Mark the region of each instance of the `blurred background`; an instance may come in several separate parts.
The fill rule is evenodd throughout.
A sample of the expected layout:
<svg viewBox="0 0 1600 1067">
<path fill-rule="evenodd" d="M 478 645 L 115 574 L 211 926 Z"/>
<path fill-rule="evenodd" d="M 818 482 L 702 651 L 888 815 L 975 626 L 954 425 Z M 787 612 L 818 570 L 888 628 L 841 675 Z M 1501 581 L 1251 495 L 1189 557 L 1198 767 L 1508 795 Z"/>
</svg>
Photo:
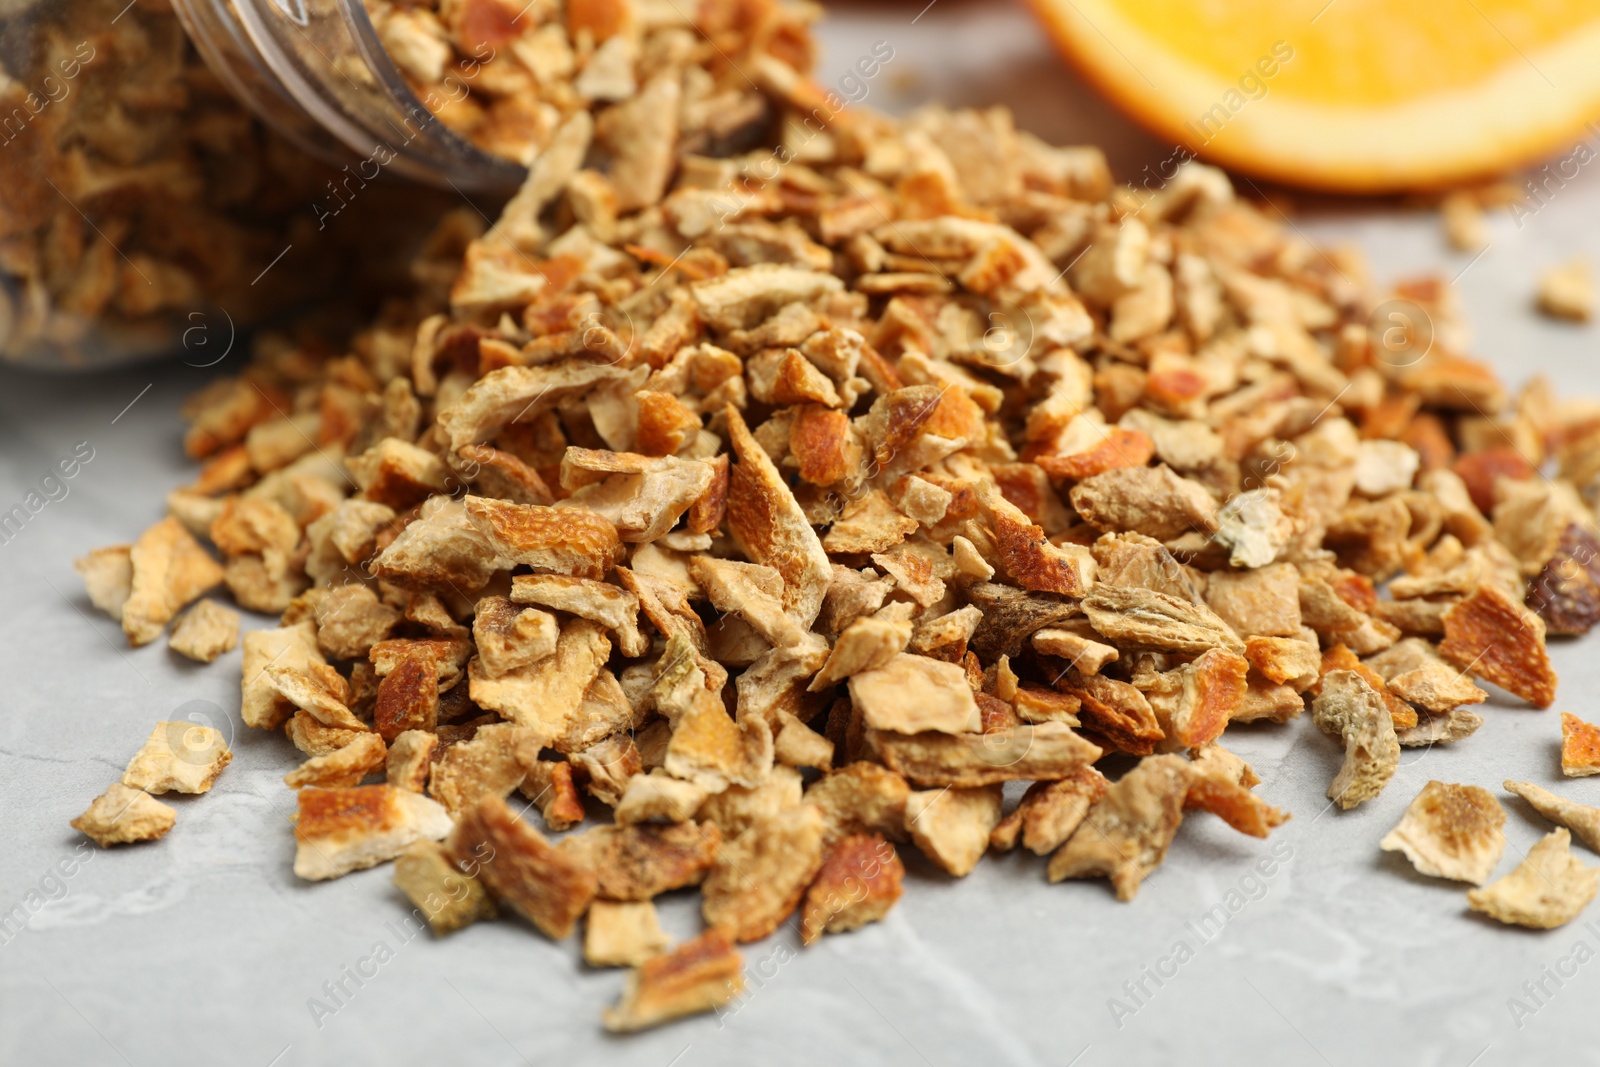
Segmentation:
<svg viewBox="0 0 1600 1067">
<path fill-rule="evenodd" d="M 1119 178 L 1129 179 L 1181 148 L 1236 170 L 1293 187 L 1344 193 L 1399 193 L 1481 186 L 1519 168 L 1570 152 L 1600 114 L 1600 4 L 1590 0 L 1452 0 L 1423 4 L 1393 0 L 1017 0 L 1009 4 L 968 0 L 912 0 L 908 3 L 830 3 L 823 39 L 843 43 L 870 25 L 902 42 L 908 61 L 888 88 L 909 102 L 936 99 L 952 104 L 1006 103 L 1015 110 L 1019 125 L 1054 141 L 1106 144 Z"/>
<path fill-rule="evenodd" d="M 1104 149 L 1117 182 L 1135 186 L 1155 181 L 1190 149 L 1207 159 L 1222 147 L 1233 155 L 1223 160 L 1241 195 L 1269 202 L 1289 226 L 1318 244 L 1355 244 L 1367 258 L 1379 285 L 1427 275 L 1448 283 L 1470 326 L 1469 348 L 1515 386 L 1537 372 L 1555 375 L 1563 393 L 1600 394 L 1600 368 L 1587 319 L 1540 313 L 1540 287 L 1547 275 L 1570 268 L 1589 278 L 1600 257 L 1600 125 L 1600 37 L 1600 2 L 1495 4 L 1480 0 L 1411 4 L 1377 0 L 1294 0 L 1279 3 L 1050 0 L 843 0 L 828 4 L 816 31 L 823 45 L 817 81 L 868 106 L 900 114 L 928 104 L 1011 108 L 1018 126 L 1056 144 L 1094 144 Z M 1269 56 L 1279 40 L 1295 53 L 1259 86 L 1230 100 L 1225 77 L 1173 87 L 1163 116 L 1151 116 L 1145 72 L 1166 90 L 1165 72 L 1197 62 L 1179 51 L 1132 66 L 1130 39 L 1105 37 L 1113 25 L 1103 10 L 1119 7 L 1182 21 L 1209 18 L 1214 29 L 1188 38 L 1199 50 L 1225 53 L 1213 66 Z M 1310 164 L 1272 140 L 1234 140 L 1254 117 L 1280 106 L 1315 139 L 1334 140 L 1351 115 L 1325 106 L 1325 131 L 1291 94 L 1326 95 L 1313 75 L 1338 77 L 1365 134 L 1344 146 L 1390 176 L 1363 184 Z M 1406 92 L 1425 92 L 1429 83 L 1445 87 L 1434 96 L 1477 95 L 1496 102 L 1497 116 L 1470 109 L 1450 122 L 1428 127 Z M 1062 54 L 1096 39 L 1102 65 L 1122 68 L 1116 85 Z M 1457 144 L 1451 171 L 1421 180 L 1431 157 L 1417 149 L 1427 131 L 1430 145 Z M 888 42 L 895 56 L 876 77 L 859 80 L 858 59 L 876 42 Z M 1067 45 L 1039 14 L 1062 10 L 1097 18 L 1072 28 Z M 1222 128 L 1194 121 L 1216 106 L 1238 105 Z M 1361 73 L 1325 57 L 1374 56 L 1374 68 Z M 1453 56 L 1473 58 L 1477 69 L 1425 70 Z M 1543 125 L 1537 139 L 1497 137 L 1532 125 L 1535 112 Z M 1324 56 L 1321 69 L 1301 62 Z"/>
<path fill-rule="evenodd" d="M 408 263 L 451 210 L 490 219 L 536 149 L 519 121 L 484 124 L 502 106 L 533 106 L 507 89 L 491 105 L 437 103 L 412 76 L 393 31 L 399 18 L 464 19 L 465 0 L 379 0 L 307 9 L 319 41 L 284 30 L 286 62 L 323 64 L 321 87 L 291 102 L 275 65 L 236 48 L 245 14 L 276 26 L 289 0 L 0 0 L 0 360 L 56 369 L 92 367 L 171 352 L 197 323 L 248 326 L 335 291 L 352 296 L 358 320 L 407 286 Z M 1600 147 L 1600 0 L 951 0 L 845 0 L 820 7 L 818 84 L 856 106 L 902 113 L 923 105 L 1010 107 L 1017 126 L 1056 144 L 1100 145 L 1131 196 L 1157 189 L 1194 156 L 1227 167 L 1240 191 L 1298 220 L 1363 220 L 1437 212 L 1447 254 L 1483 255 L 1506 219 L 1516 233 L 1555 199 L 1574 200 Z M 385 137 L 422 100 L 435 118 L 385 166 L 344 146 Z M 456 246 L 446 233 L 436 248 L 443 277 Z M 653 0 L 659 17 L 683 17 L 680 0 Z M 348 93 L 356 68 L 373 92 Z M 510 0 L 481 0 L 483 10 L 515 9 Z M 1567 262 L 1581 291 L 1589 268 Z M 1406 251 L 1379 249 L 1405 269 Z M 334 136 L 341 121 L 365 133 Z"/>
<path fill-rule="evenodd" d="M 1115 176 L 1125 179 L 1169 155 L 1172 146 L 1133 122 L 1067 63 L 1024 0 L 935 0 L 833 0 L 816 30 L 823 46 L 818 81 L 833 88 L 852 73 L 860 46 L 882 39 L 894 47 L 894 57 L 883 74 L 867 83 L 863 104 L 899 114 L 934 101 L 950 107 L 1006 105 L 1015 112 L 1017 125 L 1054 144 L 1095 144 L 1104 147 Z"/>
</svg>

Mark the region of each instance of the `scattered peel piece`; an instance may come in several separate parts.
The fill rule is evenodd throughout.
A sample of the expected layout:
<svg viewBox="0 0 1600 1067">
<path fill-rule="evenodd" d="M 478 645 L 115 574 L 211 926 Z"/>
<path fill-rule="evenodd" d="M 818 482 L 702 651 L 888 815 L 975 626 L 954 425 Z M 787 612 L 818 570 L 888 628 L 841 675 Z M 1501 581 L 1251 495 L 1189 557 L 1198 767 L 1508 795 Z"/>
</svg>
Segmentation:
<svg viewBox="0 0 1600 1067">
<path fill-rule="evenodd" d="M 821 867 L 806 893 L 801 914 L 801 939 L 803 944 L 812 944 L 825 933 L 843 933 L 882 919 L 901 896 L 904 867 L 893 845 L 882 834 L 851 834 L 826 846 Z"/>
<path fill-rule="evenodd" d="M 1103 796 L 1109 783 L 1100 772 L 1090 766 L 1060 780 L 1036 782 L 1028 789 L 1018 807 L 997 826 L 991 836 L 990 847 L 1009 848 L 1019 838 L 1023 846 L 1039 856 L 1047 855 L 1062 845 L 1082 823 L 1092 805 Z M 1014 828 L 1008 833 L 1005 824 L 1014 820 Z"/>
<path fill-rule="evenodd" d="M 1389 713 L 1376 690 L 1360 675 L 1353 671 L 1335 670 L 1324 676 L 1322 692 L 1313 704 L 1313 721 L 1325 732 L 1341 737 L 1346 746 L 1344 762 L 1327 791 L 1327 796 L 1345 810 L 1378 796 L 1398 768 L 1400 748 Z"/>
<path fill-rule="evenodd" d="M 1362 663 L 1348 647 L 1342 644 L 1337 644 L 1323 654 L 1321 674 L 1325 675 L 1332 670 L 1347 670 L 1358 674 L 1383 701 L 1396 731 L 1409 730 L 1418 724 L 1418 713 L 1407 702 L 1394 694 L 1383 677 L 1366 664 Z M 1309 690 L 1313 695 L 1320 693 L 1320 681 Z"/>
<path fill-rule="evenodd" d="M 609 657 L 611 646 L 602 625 L 585 619 L 575 619 L 562 628 L 553 653 L 530 664 L 509 671 L 498 678 L 490 677 L 477 657 L 468 666 L 469 694 L 473 702 L 523 727 L 538 733 L 543 742 L 553 741 L 562 734 Z"/>
<path fill-rule="evenodd" d="M 757 820 L 737 837 L 725 844 L 702 884 L 702 913 L 708 926 L 724 931 L 736 942 L 756 941 L 768 935 L 792 913 L 823 862 L 822 844 L 825 821 L 822 812 L 813 805 L 803 804 Z"/>
<path fill-rule="evenodd" d="M 1245 650 L 1244 642 L 1225 622 L 1207 607 L 1182 601 L 1158 591 L 1133 587 L 1099 587 L 1082 601 L 1082 608 L 1097 632 L 1119 647 L 1150 650 L 1203 653 L 1217 646 L 1242 655 Z"/>
<path fill-rule="evenodd" d="M 86 592 L 95 607 L 120 622 L 124 605 L 131 595 L 133 574 L 131 558 L 132 545 L 114 545 L 94 550 L 74 561 L 74 568 L 83 579 Z"/>
<path fill-rule="evenodd" d="M 1537 811 L 1546 818 L 1572 831 L 1592 850 L 1600 852 L 1600 809 L 1570 801 L 1532 783 L 1507 780 L 1503 783 L 1506 790 L 1523 798 Z"/>
<path fill-rule="evenodd" d="M 497 910 L 492 899 L 480 881 L 459 868 L 442 844 L 430 839 L 411 844 L 396 858 L 393 882 L 424 915 L 436 935 L 449 934 L 479 920 L 495 918 Z"/>
<path fill-rule="evenodd" d="M 123 785 L 156 795 L 172 791 L 191 794 L 206 793 L 233 757 L 222 734 L 214 728 L 180 720 L 158 722 L 144 744 L 130 762 L 121 779 Z"/>
<path fill-rule="evenodd" d="M 546 826 L 554 832 L 565 832 L 583 821 L 585 811 L 574 780 L 573 764 L 563 760 L 536 760 L 530 764 L 522 762 L 527 773 L 520 787 L 524 794 L 530 796 L 539 807 Z"/>
<path fill-rule="evenodd" d="M 1166 740 L 1166 732 L 1144 693 L 1130 683 L 1098 675 L 1085 676 L 1075 671 L 1058 678 L 1056 683 L 1063 691 L 1079 700 L 1078 716 L 1086 728 L 1108 747 L 1138 756 L 1149 755 Z"/>
<path fill-rule="evenodd" d="M 421 730 L 406 730 L 395 736 L 388 746 L 385 765 L 386 783 L 393 787 L 419 793 L 424 791 L 439 742 L 437 734 Z"/>
<path fill-rule="evenodd" d="M 726 516 L 729 531 L 750 560 L 774 567 L 784 579 L 784 606 L 801 625 L 809 626 L 819 612 L 832 566 L 825 551 L 775 464 L 749 431 L 738 409 L 730 405 L 726 410 L 730 440 L 738 461 L 731 467 Z"/>
<path fill-rule="evenodd" d="M 405 657 L 378 682 L 373 715 L 373 729 L 387 741 L 393 742 L 404 734 L 435 730 L 437 723 L 439 703 L 438 667 L 432 649 L 425 648 Z"/>
<path fill-rule="evenodd" d="M 931 861 L 952 876 L 963 877 L 974 869 L 988 847 L 990 836 L 1001 819 L 1002 805 L 1001 786 L 996 785 L 957 787 L 909 793 L 905 803 L 906 825 L 914 842 Z"/>
<path fill-rule="evenodd" d="M 384 785 L 347 788 L 308 787 L 299 791 L 295 836 L 297 844 L 294 874 L 308 880 L 325 880 L 391 860 L 418 840 L 439 840 L 451 832 L 452 821 L 444 808 L 431 799 Z"/>
<path fill-rule="evenodd" d="M 1544 622 L 1493 585 L 1485 584 L 1443 613 L 1444 638 L 1438 652 L 1452 663 L 1523 698 L 1541 710 L 1554 701 L 1557 680 L 1544 645 Z"/>
<path fill-rule="evenodd" d="M 597 967 L 638 966 L 657 956 L 668 947 L 670 941 L 660 927 L 655 907 L 650 901 L 623 902 L 607 900 L 595 900 L 586 913 L 583 953 L 585 962 Z"/>
<path fill-rule="evenodd" d="M 1205 811 L 1218 816 L 1234 829 L 1247 835 L 1265 839 L 1272 829 L 1288 821 L 1291 815 L 1272 806 L 1244 785 L 1214 776 L 1195 774 L 1184 797 L 1184 809 Z"/>
<path fill-rule="evenodd" d="M 271 685 L 283 699 L 328 726 L 359 731 L 367 730 L 367 725 L 351 712 L 346 702 L 349 698 L 348 686 L 340 675 L 326 664 L 310 663 L 303 669 L 267 665 L 265 673 Z"/>
<path fill-rule="evenodd" d="M 1031 639 L 1034 648 L 1039 652 L 1057 657 L 1065 661 L 1074 669 L 1085 675 L 1097 674 L 1104 667 L 1118 658 L 1119 652 L 1115 647 L 1097 642 L 1069 631 L 1051 628 L 1045 628 L 1035 632 Z"/>
<path fill-rule="evenodd" d="M 1401 822 L 1379 842 L 1384 851 L 1402 851 L 1421 874 L 1483 885 L 1492 874 L 1507 844 L 1502 828 L 1507 817 L 1496 799 L 1486 790 L 1477 786 L 1451 784 L 1430 780 L 1407 808 Z"/>
<path fill-rule="evenodd" d="M 1397 739 L 1403 747 L 1424 747 L 1439 743 L 1451 743 L 1472 735 L 1483 725 L 1484 717 L 1463 706 L 1441 714 L 1422 713 L 1416 726 L 1397 734 Z"/>
<path fill-rule="evenodd" d="M 103 849 L 115 844 L 160 840 L 176 822 L 176 810 L 144 793 L 118 782 L 109 787 L 103 794 L 95 799 L 84 813 L 71 821 L 71 826 L 91 838 Z"/>
<path fill-rule="evenodd" d="M 1036 725 L 1024 724 L 980 733 L 946 734 L 934 732 L 907 735 L 873 731 L 867 741 L 889 769 L 918 784 L 969 788 L 1012 780 L 1063 778 L 1096 761 L 1103 751 L 1061 722 L 1047 722 Z"/>
<path fill-rule="evenodd" d="M 976 731 L 981 727 L 979 712 L 960 666 L 916 655 L 899 653 L 883 667 L 856 673 L 848 679 L 852 700 L 862 712 L 867 726 L 904 734 L 932 731 L 954 734 Z"/>
<path fill-rule="evenodd" d="M 614 631 L 623 655 L 632 657 L 645 655 L 650 645 L 638 628 L 639 600 L 632 592 L 603 582 L 563 575 L 536 574 L 515 576 L 510 599 L 520 604 L 532 604 L 569 612 L 598 623 Z"/>
<path fill-rule="evenodd" d="M 144 531 L 130 550 L 131 576 L 130 594 L 120 607 L 121 622 L 131 644 L 138 646 L 154 640 L 178 612 L 190 602 L 222 582 L 224 571 L 174 516 L 170 516 Z"/>
<path fill-rule="evenodd" d="M 1477 704 L 1487 700 L 1487 693 L 1467 680 L 1464 672 L 1452 667 L 1427 650 L 1411 660 L 1395 656 L 1387 661 L 1383 660 L 1407 645 L 1416 648 L 1422 644 L 1417 638 L 1409 638 L 1374 658 L 1368 663 L 1382 675 L 1390 692 L 1430 714 L 1446 714 L 1463 705 Z"/>
<path fill-rule="evenodd" d="M 364 732 L 326 725 L 304 711 L 298 711 L 283 724 L 284 734 L 298 750 L 308 756 L 326 755 L 350 743 Z"/>
<path fill-rule="evenodd" d="M 527 776 L 528 754 L 537 740 L 537 733 L 510 723 L 493 723 L 477 729 L 471 738 L 449 746 L 432 765 L 428 783 L 429 794 L 458 819 L 485 797 L 504 798 L 519 786 Z"/>
<path fill-rule="evenodd" d="M 1163 751 L 1185 750 L 1212 742 L 1223 732 L 1234 712 L 1241 706 L 1247 691 L 1248 661 L 1241 655 L 1218 648 L 1206 651 L 1192 661 L 1162 675 L 1159 688 L 1146 689 L 1146 696 L 1165 738 L 1157 746 Z"/>
<path fill-rule="evenodd" d="M 599 826 L 565 838 L 557 846 L 566 856 L 596 872 L 598 896 L 613 901 L 647 901 L 664 892 L 701 883 L 715 861 L 724 838 L 716 824 L 688 822 L 660 825 Z"/>
<path fill-rule="evenodd" d="M 657 768 L 646 774 L 638 774 L 631 777 L 614 812 L 618 825 L 630 825 L 663 818 L 670 822 L 682 822 L 692 817 L 709 795 L 708 789 L 695 783 L 676 778 Z"/>
<path fill-rule="evenodd" d="M 1506 876 L 1487 886 L 1468 892 L 1468 902 L 1471 909 L 1506 923 L 1538 929 L 1554 929 L 1576 918 L 1600 890 L 1600 869 L 1585 867 L 1570 852 L 1571 835 L 1564 826 L 1552 832 L 1530 848 L 1525 859 Z"/>
<path fill-rule="evenodd" d="M 386 770 L 388 751 L 383 739 L 375 733 L 356 733 L 348 743 L 329 753 L 312 757 L 298 768 L 284 776 L 284 783 L 291 788 L 297 789 L 308 786 L 327 788 L 347 788 L 357 786 L 367 777 Z"/>
<path fill-rule="evenodd" d="M 224 653 L 231 651 L 238 645 L 240 617 L 237 613 L 209 599 L 202 599 L 178 617 L 169 636 L 168 645 L 175 651 L 198 662 L 211 663 Z"/>
<path fill-rule="evenodd" d="M 1082 824 L 1051 857 L 1046 871 L 1050 881 L 1097 876 L 1109 877 L 1118 900 L 1132 900 L 1143 880 L 1160 865 L 1183 817 L 1183 806 L 1192 779 L 1187 760 L 1175 755 L 1148 756 L 1111 786 L 1090 809 Z"/>
<path fill-rule="evenodd" d="M 529 565 L 540 571 L 584 578 L 600 578 L 607 572 L 622 548 L 615 525 L 600 514 L 582 509 L 521 505 L 488 498 L 466 497 L 464 516 L 493 549 L 512 561 Z"/>
<path fill-rule="evenodd" d="M 462 813 L 445 847 L 457 863 L 469 865 L 497 901 L 521 915 L 554 941 L 567 938 L 595 895 L 597 880 L 593 871 L 552 846 L 539 832 L 512 812 L 501 797 L 487 796 Z"/>
<path fill-rule="evenodd" d="M 1546 623 L 1548 634 L 1579 635 L 1588 633 L 1600 618 L 1600 543 L 1594 531 L 1574 521 L 1563 532 L 1554 552 L 1531 583 L 1526 602 Z"/>
<path fill-rule="evenodd" d="M 1566 712 L 1561 715 L 1562 742 L 1561 747 L 1561 766 L 1563 774 L 1568 777 L 1579 777 L 1600 774 L 1600 728 Z"/>
<path fill-rule="evenodd" d="M 605 1028 L 614 1032 L 634 1032 L 687 1015 L 714 1010 L 734 1000 L 744 989 L 742 958 L 725 932 L 713 929 L 665 954 L 642 963 L 626 977 L 620 1004 L 602 1013 Z"/>
<path fill-rule="evenodd" d="M 1189 756 L 1193 771 L 1198 775 L 1240 785 L 1247 789 L 1252 789 L 1262 781 L 1251 766 L 1240 757 L 1215 742 L 1190 751 Z"/>
<path fill-rule="evenodd" d="M 1538 294 L 1538 308 L 1551 317 L 1586 323 L 1593 316 L 1595 305 L 1595 284 L 1592 271 L 1585 259 L 1579 258 L 1546 271 L 1540 278 Z"/>
<path fill-rule="evenodd" d="M 805 801 L 819 808 L 824 817 L 824 840 L 830 842 L 851 833 L 878 832 L 893 841 L 907 841 L 905 806 L 911 788 L 902 776 L 877 764 L 864 761 L 857 761 L 822 777 L 804 792 Z"/>
</svg>

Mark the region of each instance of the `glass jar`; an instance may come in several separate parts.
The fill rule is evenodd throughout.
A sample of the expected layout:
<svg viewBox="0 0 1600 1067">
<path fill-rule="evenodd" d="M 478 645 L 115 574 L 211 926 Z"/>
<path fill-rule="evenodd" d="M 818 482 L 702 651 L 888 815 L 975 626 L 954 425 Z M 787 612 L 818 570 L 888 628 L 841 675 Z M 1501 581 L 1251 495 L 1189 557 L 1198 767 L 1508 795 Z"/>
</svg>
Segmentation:
<svg viewBox="0 0 1600 1067">
<path fill-rule="evenodd" d="M 389 58 L 361 0 L 0 0 L 0 361 L 54 369 L 91 367 L 184 350 L 181 341 L 203 323 L 206 337 L 233 336 L 290 309 L 382 287 L 398 275 L 428 230 L 469 191 L 512 191 L 526 172 L 520 163 L 487 152 L 439 121 Z M 476 73 L 470 66 L 452 74 L 468 80 Z"/>
<path fill-rule="evenodd" d="M 385 49 L 362 0 L 170 0 L 199 53 L 239 99 L 298 146 L 331 162 L 353 166 L 369 181 L 382 169 L 417 180 L 469 190 L 505 188 L 516 184 L 525 172 L 520 165 L 482 150 L 433 116 L 444 101 L 432 101 L 431 109 L 414 93 Z M 460 73 L 447 76 L 440 91 L 451 92 L 475 78 L 479 63 L 470 57 L 461 61 Z"/>
</svg>

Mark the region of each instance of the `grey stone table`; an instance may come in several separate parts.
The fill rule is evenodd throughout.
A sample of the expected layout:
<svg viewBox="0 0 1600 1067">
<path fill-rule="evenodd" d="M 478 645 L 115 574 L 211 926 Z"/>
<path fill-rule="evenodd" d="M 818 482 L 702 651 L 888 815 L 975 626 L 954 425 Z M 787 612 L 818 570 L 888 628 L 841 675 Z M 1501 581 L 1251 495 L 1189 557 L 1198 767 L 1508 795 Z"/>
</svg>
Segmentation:
<svg viewBox="0 0 1600 1067">
<path fill-rule="evenodd" d="M 1567 1062 L 1600 1062 L 1592 1008 L 1600 988 L 1600 912 L 1548 934 L 1509 929 L 1468 915 L 1460 888 L 1421 877 L 1376 844 L 1428 778 L 1497 786 L 1506 776 L 1557 783 L 1557 717 L 1497 700 L 1481 732 L 1460 746 L 1411 752 L 1384 795 L 1353 812 L 1327 811 L 1323 794 L 1341 754 L 1307 722 L 1230 732 L 1228 742 L 1260 770 L 1262 795 L 1296 815 L 1268 844 L 1237 836 L 1209 816 L 1187 821 L 1166 862 L 1129 905 L 1116 903 L 1102 881 L 1046 885 L 1038 860 L 1002 856 L 955 882 L 912 856 L 905 897 L 885 922 L 802 951 L 789 932 L 749 948 L 750 993 L 731 1010 L 626 1039 L 604 1035 L 597 1016 L 620 990 L 620 973 L 584 969 L 573 943 L 553 944 L 518 922 L 483 923 L 441 942 L 401 925 L 409 910 L 383 868 L 312 886 L 292 876 L 291 793 L 278 781 L 295 757 L 282 738 L 236 729 L 234 762 L 209 796 L 177 799 L 179 823 L 163 843 L 100 853 L 66 825 L 117 773 L 156 720 L 200 709 L 237 725 L 238 652 L 205 669 L 154 646 L 128 651 L 116 624 L 90 610 L 70 565 L 74 555 L 133 535 L 160 515 L 163 492 L 187 480 L 176 408 L 207 374 L 175 361 L 81 379 L 0 372 L 0 512 L 18 502 L 79 445 L 93 456 L 0 552 L 0 916 L 24 914 L 0 931 L 0 1063 L 97 1065 L 520 1064 L 929 1064 L 1079 1065 L 1201 1063 L 1494 1065 L 1562 1054 Z M 882 40 L 894 55 L 864 86 L 869 104 L 901 111 L 925 99 L 1017 106 L 1023 124 L 1057 141 L 1104 141 L 1123 174 L 1165 157 L 1168 148 L 1135 132 L 1060 69 L 1022 11 L 990 3 L 846 5 L 825 29 L 827 78 L 838 81 Z M 1595 331 L 1549 323 L 1529 311 L 1537 270 L 1581 252 L 1600 262 L 1600 181 L 1585 171 L 1523 225 L 1497 217 L 1490 249 L 1478 259 L 1448 252 L 1431 215 L 1365 206 L 1308 213 L 1296 223 L 1311 237 L 1364 245 L 1381 278 L 1433 269 L 1453 277 L 1476 328 L 1474 348 L 1514 383 L 1545 371 L 1567 392 L 1600 393 Z M 1561 708 L 1600 716 L 1600 637 L 1556 646 Z M 1506 871 L 1547 828 L 1519 802 L 1508 799 Z M 692 899 L 667 901 L 662 921 L 679 937 L 696 929 Z M 1600 779 L 1559 783 L 1566 795 L 1600 804 Z"/>
</svg>

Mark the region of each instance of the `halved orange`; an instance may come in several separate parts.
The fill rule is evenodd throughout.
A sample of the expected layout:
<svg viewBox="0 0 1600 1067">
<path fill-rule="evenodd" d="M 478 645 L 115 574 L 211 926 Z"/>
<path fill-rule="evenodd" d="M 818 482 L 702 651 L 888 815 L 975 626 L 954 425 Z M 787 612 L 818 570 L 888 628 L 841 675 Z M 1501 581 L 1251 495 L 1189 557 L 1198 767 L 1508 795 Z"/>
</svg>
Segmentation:
<svg viewBox="0 0 1600 1067">
<path fill-rule="evenodd" d="M 1068 59 L 1142 125 L 1213 162 L 1286 183 L 1347 192 L 1371 193 L 1445 186 L 1492 175 L 1547 156 L 1579 152 L 1578 166 L 1597 153 L 1579 148 L 1579 139 L 1597 135 L 1585 125 L 1600 116 L 1600 0 L 1029 0 Z"/>
</svg>

